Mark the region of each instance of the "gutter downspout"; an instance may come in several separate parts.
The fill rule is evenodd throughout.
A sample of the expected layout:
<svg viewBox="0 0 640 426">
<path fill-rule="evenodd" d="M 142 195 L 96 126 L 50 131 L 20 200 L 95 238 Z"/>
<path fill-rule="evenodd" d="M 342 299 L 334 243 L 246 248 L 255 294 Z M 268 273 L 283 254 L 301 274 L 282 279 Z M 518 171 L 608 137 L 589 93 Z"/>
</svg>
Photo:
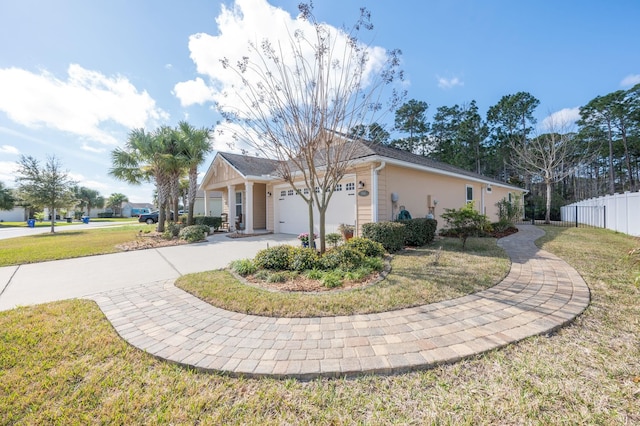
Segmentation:
<svg viewBox="0 0 640 426">
<path fill-rule="evenodd" d="M 386 166 L 386 161 L 382 161 L 380 165 L 373 170 L 372 175 L 372 193 L 373 191 L 372 198 L 372 220 L 374 223 L 378 222 L 378 175 L 381 170 Z"/>
</svg>

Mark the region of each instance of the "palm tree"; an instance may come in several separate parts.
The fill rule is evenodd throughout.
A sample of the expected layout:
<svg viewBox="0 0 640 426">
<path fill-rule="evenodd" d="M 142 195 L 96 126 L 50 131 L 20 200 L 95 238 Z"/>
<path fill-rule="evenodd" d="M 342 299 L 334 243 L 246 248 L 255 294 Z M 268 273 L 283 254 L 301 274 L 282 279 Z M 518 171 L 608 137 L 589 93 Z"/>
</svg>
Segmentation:
<svg viewBox="0 0 640 426">
<path fill-rule="evenodd" d="M 169 174 L 167 170 L 167 150 L 165 144 L 167 139 L 163 128 L 151 133 L 139 128 L 131 131 L 124 148 L 116 148 L 111 154 L 113 167 L 109 170 L 109 174 L 128 183 L 138 185 L 144 182 L 154 182 L 158 192 L 159 216 L 157 230 L 163 233 L 166 219 L 164 208 L 169 198 Z"/>
<path fill-rule="evenodd" d="M 77 185 L 74 189 L 75 195 L 78 202 L 77 206 L 82 209 L 87 208 L 87 216 L 90 216 L 91 208 L 100 208 L 104 207 L 105 203 L 104 197 L 102 197 L 98 191 L 94 190 L 84 187 L 79 187 Z"/>
<path fill-rule="evenodd" d="M 188 169 L 189 184 L 188 197 L 188 213 L 187 224 L 192 226 L 193 222 L 194 206 L 197 189 L 198 166 L 204 162 L 206 157 L 212 150 L 210 142 L 210 130 L 206 128 L 197 129 L 185 121 L 181 121 L 178 125 L 178 133 L 180 137 L 183 161 Z"/>
<path fill-rule="evenodd" d="M 119 212 L 122 216 L 122 204 L 129 201 L 127 196 L 121 193 L 112 193 L 106 202 L 106 206 L 112 209 L 117 213 Z"/>
</svg>

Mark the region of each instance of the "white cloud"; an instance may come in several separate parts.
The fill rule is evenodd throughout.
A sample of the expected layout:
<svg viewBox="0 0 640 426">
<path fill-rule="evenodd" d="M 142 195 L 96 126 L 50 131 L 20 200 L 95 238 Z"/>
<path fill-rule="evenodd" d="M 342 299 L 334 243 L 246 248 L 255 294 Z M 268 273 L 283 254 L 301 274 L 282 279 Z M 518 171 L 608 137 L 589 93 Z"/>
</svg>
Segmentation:
<svg viewBox="0 0 640 426">
<path fill-rule="evenodd" d="M 17 172 L 19 168 L 18 164 L 15 162 L 4 161 L 0 161 L 0 181 L 4 183 L 9 187 L 14 187 L 15 177 Z"/>
<path fill-rule="evenodd" d="M 173 93 L 180 101 L 182 106 L 187 106 L 195 104 L 203 104 L 206 102 L 214 101 L 215 95 L 214 90 L 207 85 L 202 78 L 198 77 L 196 79 L 177 83 L 174 87 Z"/>
<path fill-rule="evenodd" d="M 16 147 L 9 145 L 4 145 L 0 146 L 0 153 L 10 154 L 14 154 L 16 155 L 20 153 L 20 151 Z"/>
<path fill-rule="evenodd" d="M 236 0 L 232 8 L 222 5 L 220 13 L 216 19 L 218 35 L 202 33 L 192 35 L 189 40 L 190 57 L 196 65 L 197 71 L 202 77 L 176 84 L 173 92 L 183 106 L 212 102 L 217 103 L 226 109 L 241 112 L 249 107 L 242 103 L 244 89 L 240 76 L 223 66 L 220 59 L 227 58 L 233 66 L 244 56 L 248 56 L 250 61 L 255 63 L 260 62 L 261 58 L 249 50 L 250 41 L 258 46 L 267 38 L 275 47 L 281 42 L 284 54 L 282 60 L 289 65 L 293 65 L 293 56 L 289 51 L 290 41 L 296 31 L 300 31 L 312 40 L 316 31 L 310 23 L 291 16 L 288 12 L 270 5 L 266 0 Z M 369 61 L 363 77 L 366 82 L 383 65 L 387 58 L 387 50 L 374 46 L 368 46 Z M 343 33 L 335 28 L 328 26 L 335 41 L 334 52 L 343 52 L 346 46 L 347 40 Z M 303 55 L 312 59 L 314 54 L 313 46 L 303 44 Z M 251 80 L 256 77 L 245 75 L 246 79 Z"/>
<path fill-rule="evenodd" d="M 75 134 L 103 144 L 116 145 L 118 140 L 105 128 L 108 123 L 115 123 L 126 128 L 144 127 L 147 123 L 168 118 L 168 114 L 156 106 L 155 102 L 146 91 L 139 92 L 125 77 L 119 76 L 108 77 L 96 71 L 87 70 L 76 64 L 71 64 L 68 68 L 68 77 L 63 81 L 45 70 L 38 74 L 17 68 L 0 69 L 0 111 L 4 111 L 12 121 L 31 128 L 43 126 Z"/>
<path fill-rule="evenodd" d="M 444 89 L 450 89 L 457 86 L 463 86 L 465 82 L 461 81 L 458 77 L 449 78 L 449 79 L 443 77 L 437 76 L 436 76 L 438 83 L 438 87 Z"/>
<path fill-rule="evenodd" d="M 640 74 L 631 74 L 627 76 L 621 81 L 620 86 L 625 87 L 630 87 L 640 83 Z"/>
<path fill-rule="evenodd" d="M 551 114 L 542 120 L 541 127 L 544 131 L 567 131 L 574 126 L 576 121 L 580 119 L 579 111 L 580 107 L 576 107 L 572 108 L 565 108 Z"/>
</svg>

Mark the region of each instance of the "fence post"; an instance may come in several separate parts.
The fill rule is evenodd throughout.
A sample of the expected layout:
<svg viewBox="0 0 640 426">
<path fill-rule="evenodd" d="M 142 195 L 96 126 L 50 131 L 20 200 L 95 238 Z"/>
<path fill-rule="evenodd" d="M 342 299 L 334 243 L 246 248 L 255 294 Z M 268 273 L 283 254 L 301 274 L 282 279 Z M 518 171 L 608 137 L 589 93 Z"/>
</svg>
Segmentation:
<svg viewBox="0 0 640 426">
<path fill-rule="evenodd" d="M 578 225 L 578 207 L 576 204 L 575 209 L 575 226 L 577 229 Z"/>
<path fill-rule="evenodd" d="M 607 229 L 606 220 L 606 205 L 603 205 L 603 215 L 604 229 Z"/>
</svg>

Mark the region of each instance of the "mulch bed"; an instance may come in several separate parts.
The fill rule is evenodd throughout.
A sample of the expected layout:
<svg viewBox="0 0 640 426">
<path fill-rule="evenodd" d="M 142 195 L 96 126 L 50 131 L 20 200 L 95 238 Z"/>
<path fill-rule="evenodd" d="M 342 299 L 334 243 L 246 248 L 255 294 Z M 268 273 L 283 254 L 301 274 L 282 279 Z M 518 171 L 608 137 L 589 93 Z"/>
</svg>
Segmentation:
<svg viewBox="0 0 640 426">
<path fill-rule="evenodd" d="M 163 238 L 161 233 L 155 232 L 145 233 L 141 232 L 137 235 L 135 240 L 115 246 L 120 250 L 125 251 L 139 250 L 162 247 L 174 246 L 187 244 L 187 241 L 176 238 L 169 240 Z"/>
</svg>

